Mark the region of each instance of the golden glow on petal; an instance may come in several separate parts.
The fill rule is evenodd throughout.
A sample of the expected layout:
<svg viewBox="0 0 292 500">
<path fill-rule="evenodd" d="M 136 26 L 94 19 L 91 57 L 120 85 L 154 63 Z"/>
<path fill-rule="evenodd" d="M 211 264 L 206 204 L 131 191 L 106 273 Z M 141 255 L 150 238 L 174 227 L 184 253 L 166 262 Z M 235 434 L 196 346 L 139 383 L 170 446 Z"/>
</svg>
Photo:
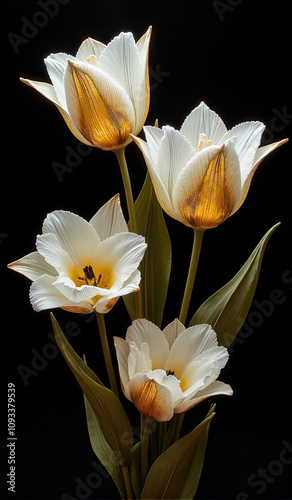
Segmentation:
<svg viewBox="0 0 292 500">
<path fill-rule="evenodd" d="M 131 395 L 133 402 L 137 408 L 142 414 L 151 418 L 155 415 L 156 411 L 155 410 L 155 406 L 154 402 L 157 394 L 156 382 L 152 379 L 146 382 L 144 386 L 141 387 Z"/>
<path fill-rule="evenodd" d="M 129 135 L 132 129 L 132 125 L 127 116 L 104 102 L 98 90 L 88 75 L 76 69 L 73 64 L 67 61 L 71 68 L 78 104 L 78 126 L 85 138 L 95 146 L 105 150 L 110 150 L 119 148 L 126 144 L 129 139 Z"/>
<path fill-rule="evenodd" d="M 191 188 L 188 190 L 189 196 L 180 203 L 180 214 L 190 227 L 206 229 L 215 227 L 225 221 L 231 213 L 236 202 L 235 195 L 228 185 L 226 176 L 224 144 L 219 152 L 210 162 L 208 166 L 204 177 L 200 185 L 192 192 Z"/>
</svg>

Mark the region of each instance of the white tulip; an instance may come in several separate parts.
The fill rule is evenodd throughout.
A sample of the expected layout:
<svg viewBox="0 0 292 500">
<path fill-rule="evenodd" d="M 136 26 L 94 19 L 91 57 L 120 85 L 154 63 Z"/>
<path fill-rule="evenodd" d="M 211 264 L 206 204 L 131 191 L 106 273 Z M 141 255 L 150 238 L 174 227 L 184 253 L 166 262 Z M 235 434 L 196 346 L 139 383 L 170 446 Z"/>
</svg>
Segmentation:
<svg viewBox="0 0 292 500">
<path fill-rule="evenodd" d="M 182 413 L 209 397 L 221 394 L 232 396 L 233 392 L 230 386 L 217 380 L 221 370 L 227 362 L 229 356 L 226 348 L 218 345 L 216 334 L 209 325 L 198 325 L 186 329 L 177 319 L 169 325 L 162 331 L 153 323 L 145 319 L 138 319 L 128 328 L 125 340 L 118 337 L 114 339 L 122 388 L 126 397 L 135 404 L 140 413 L 157 421 L 167 421 L 171 419 L 174 413 Z"/>
<path fill-rule="evenodd" d="M 42 234 L 37 236 L 36 246 L 38 250 L 8 265 L 8 267 L 24 275 L 33 281 L 30 290 L 30 299 L 33 308 L 37 311 L 59 307 L 77 313 L 89 313 L 95 311 L 101 313 L 107 313 L 113 306 L 119 297 L 139 290 L 139 285 L 141 277 L 138 267 L 144 255 L 146 245 L 144 237 L 128 232 L 127 225 L 120 207 L 119 195 L 116 195 L 99 210 L 92 219 L 88 222 L 79 216 L 67 211 L 55 211 L 49 214 L 44 222 Z"/>
</svg>

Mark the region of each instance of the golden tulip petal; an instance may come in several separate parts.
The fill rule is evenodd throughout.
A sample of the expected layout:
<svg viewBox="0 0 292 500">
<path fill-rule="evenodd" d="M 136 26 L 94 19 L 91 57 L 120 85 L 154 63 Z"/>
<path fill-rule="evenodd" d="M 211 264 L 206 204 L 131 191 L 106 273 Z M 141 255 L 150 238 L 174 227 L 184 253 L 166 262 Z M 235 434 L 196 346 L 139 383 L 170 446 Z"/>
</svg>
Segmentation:
<svg viewBox="0 0 292 500">
<path fill-rule="evenodd" d="M 180 216 L 186 225 L 194 228 L 205 229 L 212 228 L 224 222 L 229 216 L 240 197 L 240 169 L 238 157 L 232 144 L 230 143 L 220 146 L 208 147 L 196 156 L 187 166 L 182 172 L 175 187 L 174 199 L 174 203 Z"/>
<path fill-rule="evenodd" d="M 129 99 L 125 92 L 108 76 L 91 65 L 80 63 L 78 64 L 68 61 L 68 66 L 65 78 L 65 89 L 68 109 L 73 121 L 84 136 L 95 146 L 105 150 L 110 150 L 119 148 L 126 145 L 131 139 L 130 134 L 134 117 L 133 109 Z"/>
<path fill-rule="evenodd" d="M 164 386 L 158 383 L 153 378 L 149 379 L 148 375 L 138 373 L 130 382 L 130 392 L 131 398 L 136 407 L 143 415 L 158 421 L 167 421 L 171 419 L 173 415 L 173 403 L 171 391 Z"/>
</svg>

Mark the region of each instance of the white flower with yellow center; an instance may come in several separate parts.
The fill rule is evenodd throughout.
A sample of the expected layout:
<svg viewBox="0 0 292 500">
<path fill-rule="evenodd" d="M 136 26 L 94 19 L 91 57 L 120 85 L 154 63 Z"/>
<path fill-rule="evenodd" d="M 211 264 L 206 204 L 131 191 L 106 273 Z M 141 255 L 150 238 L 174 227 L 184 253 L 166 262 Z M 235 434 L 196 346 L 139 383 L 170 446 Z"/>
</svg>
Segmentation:
<svg viewBox="0 0 292 500">
<path fill-rule="evenodd" d="M 127 145 L 132 140 L 129 133 L 138 134 L 144 124 L 148 112 L 150 95 L 149 87 L 148 57 L 151 27 L 136 44 L 132 33 L 122 33 L 111 41 L 107 46 L 102 43 L 91 38 L 86 39 L 81 45 L 75 57 L 64 53 L 52 54 L 46 58 L 45 62 L 52 84 L 24 79 L 20 80 L 37 90 L 56 105 L 72 133 L 85 144 L 107 150 L 113 150 Z"/>
<path fill-rule="evenodd" d="M 38 250 L 8 265 L 8 267 L 24 275 L 33 281 L 30 290 L 30 299 L 33 308 L 37 311 L 59 307 L 77 313 L 89 313 L 95 310 L 100 313 L 107 313 L 113 306 L 119 297 L 139 290 L 139 285 L 141 277 L 138 268 L 147 246 L 144 237 L 128 232 L 127 225 L 120 207 L 119 195 L 116 195 L 100 209 L 92 219 L 88 222 L 79 216 L 67 211 L 55 211 L 49 214 L 43 224 L 42 234 L 37 236 L 36 246 Z"/>
<path fill-rule="evenodd" d="M 114 338 L 117 355 L 122 388 L 126 397 L 135 404 L 140 413 L 157 421 L 167 421 L 171 419 L 174 413 L 182 413 L 209 397 L 221 394 L 232 396 L 233 392 L 230 386 L 217 380 L 221 370 L 226 364 L 229 356 L 226 348 L 218 345 L 216 334 L 209 325 L 198 325 L 186 329 L 177 319 L 169 325 L 162 331 L 153 323 L 145 319 L 138 319 L 128 328 L 125 340 L 118 337 Z"/>
<path fill-rule="evenodd" d="M 156 193 L 158 201 L 167 214 L 190 227 L 200 229 L 206 229 L 215 227 L 223 222 L 240 208 L 247 195 L 253 175 L 263 158 L 287 140 L 260 147 L 261 137 L 265 127 L 263 123 L 256 121 L 242 123 L 228 130 L 220 117 L 203 102 L 195 108 L 185 120 L 179 132 L 168 125 L 162 128 L 148 126 L 144 127 L 146 142 L 139 138 L 133 138 L 143 153 Z"/>
</svg>

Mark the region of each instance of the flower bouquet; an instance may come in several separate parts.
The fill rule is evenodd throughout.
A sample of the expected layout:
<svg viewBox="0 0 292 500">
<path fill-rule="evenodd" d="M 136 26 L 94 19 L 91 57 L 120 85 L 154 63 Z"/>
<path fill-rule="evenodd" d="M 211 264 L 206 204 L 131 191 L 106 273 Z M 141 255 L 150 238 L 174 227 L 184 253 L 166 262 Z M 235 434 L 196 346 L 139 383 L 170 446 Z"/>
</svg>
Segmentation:
<svg viewBox="0 0 292 500">
<path fill-rule="evenodd" d="M 61 308 L 71 313 L 95 314 L 108 378 L 102 381 L 87 364 L 85 356 L 76 353 L 65 336 L 55 316 L 51 313 L 53 328 L 58 346 L 84 394 L 88 432 L 93 451 L 111 476 L 121 497 L 125 499 L 190 499 L 195 496 L 202 471 L 210 424 L 215 414 L 215 398 L 219 395 L 232 396 L 232 387 L 218 379 L 229 358 L 228 350 L 245 320 L 254 296 L 264 252 L 269 239 L 278 224 L 269 230 L 234 277 L 201 305 L 197 311 L 188 311 L 205 231 L 221 224 L 238 210 L 245 200 L 254 174 L 261 161 L 287 139 L 260 147 L 264 124 L 252 121 L 239 124 L 228 130 L 220 117 L 202 102 L 187 116 L 179 131 L 170 126 L 145 126 L 150 100 L 148 57 L 151 32 L 150 28 L 136 44 L 132 33 L 122 33 L 106 45 L 89 37 L 82 43 L 75 57 L 63 53 L 53 54 L 44 59 L 52 84 L 21 79 L 55 104 L 72 133 L 82 143 L 115 153 L 120 168 L 127 204 L 129 219 L 128 224 L 122 210 L 119 195 L 114 193 L 102 207 L 98 205 L 96 214 L 88 221 L 70 211 L 58 210 L 48 214 L 36 239 L 36 250 L 8 266 L 31 280 L 30 299 L 33 309 L 37 311 Z M 189 269 L 179 315 L 168 325 L 163 325 L 163 314 L 166 302 L 171 269 L 171 243 L 163 212 L 192 230 L 194 237 Z M 141 192 L 134 203 L 124 149 L 132 141 L 139 147 L 147 165 L 147 172 Z M 113 337 L 106 332 L 105 314 L 110 312 L 121 296 L 129 315 L 129 328 Z M 188 433 L 184 432 L 184 414 L 207 398 L 212 402 L 206 417 Z M 140 414 L 140 440 L 134 445 L 132 426 L 124 407 L 125 398 L 132 402 Z M 113 341 L 117 359 L 112 359 L 110 347 Z M 144 125 L 145 140 L 137 136 Z"/>
</svg>

